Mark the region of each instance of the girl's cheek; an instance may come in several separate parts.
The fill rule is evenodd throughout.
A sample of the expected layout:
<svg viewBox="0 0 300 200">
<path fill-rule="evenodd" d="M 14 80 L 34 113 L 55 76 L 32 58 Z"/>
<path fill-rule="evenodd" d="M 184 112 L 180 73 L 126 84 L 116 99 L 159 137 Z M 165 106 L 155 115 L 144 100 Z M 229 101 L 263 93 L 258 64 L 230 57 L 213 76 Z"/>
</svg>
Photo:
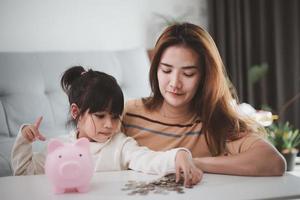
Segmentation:
<svg viewBox="0 0 300 200">
<path fill-rule="evenodd" d="M 113 127 L 113 131 L 111 132 L 115 133 L 120 131 L 121 127 L 121 125 L 120 127 L 121 123 L 119 121 L 115 123 Z"/>
</svg>

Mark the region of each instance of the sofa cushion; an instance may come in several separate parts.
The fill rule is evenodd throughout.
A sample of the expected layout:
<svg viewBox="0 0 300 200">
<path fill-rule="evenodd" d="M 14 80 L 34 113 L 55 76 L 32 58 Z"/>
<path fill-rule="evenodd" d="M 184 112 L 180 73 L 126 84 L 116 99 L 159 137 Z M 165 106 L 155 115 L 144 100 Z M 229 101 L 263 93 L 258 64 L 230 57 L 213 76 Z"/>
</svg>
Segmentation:
<svg viewBox="0 0 300 200">
<path fill-rule="evenodd" d="M 61 129 L 64 127 L 63 122 L 65 122 L 68 109 L 67 99 L 64 95 L 59 87 L 59 74 L 62 73 L 58 71 L 54 74 L 44 70 L 38 62 L 37 55 L 28 53 L 28 55 L 25 53 L 9 53 L 5 54 L 1 54 L 1 66 L 1 72 L 0 85 L 1 99 L 10 136 L 16 136 L 19 126 L 23 123 L 33 123 L 36 118 L 40 116 L 44 116 L 44 120 L 41 127 L 43 129 L 51 129 L 48 127 L 55 127 Z M 47 83 L 46 79 L 53 79 Z M 59 94 L 54 97 L 55 93 Z M 56 124 L 55 121 L 61 122 Z M 59 69 L 63 70 L 64 68 Z"/>
</svg>

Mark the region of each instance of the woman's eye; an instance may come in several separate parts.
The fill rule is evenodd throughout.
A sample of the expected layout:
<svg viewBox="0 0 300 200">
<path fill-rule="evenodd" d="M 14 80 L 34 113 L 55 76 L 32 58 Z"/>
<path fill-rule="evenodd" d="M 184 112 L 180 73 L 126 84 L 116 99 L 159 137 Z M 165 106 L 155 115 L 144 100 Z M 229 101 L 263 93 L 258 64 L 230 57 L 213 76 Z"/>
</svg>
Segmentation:
<svg viewBox="0 0 300 200">
<path fill-rule="evenodd" d="M 185 73 L 183 74 L 187 77 L 191 77 L 195 75 L 195 73 Z"/>
<path fill-rule="evenodd" d="M 163 69 L 162 70 L 163 72 L 167 74 L 171 72 L 171 70 Z"/>
</svg>

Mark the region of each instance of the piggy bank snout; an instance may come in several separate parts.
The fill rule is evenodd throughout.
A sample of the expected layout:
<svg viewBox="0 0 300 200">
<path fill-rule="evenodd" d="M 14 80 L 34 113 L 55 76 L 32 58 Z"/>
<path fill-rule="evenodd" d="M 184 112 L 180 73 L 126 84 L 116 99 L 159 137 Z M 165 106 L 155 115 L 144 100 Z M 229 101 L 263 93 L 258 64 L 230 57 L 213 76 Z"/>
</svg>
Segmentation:
<svg viewBox="0 0 300 200">
<path fill-rule="evenodd" d="M 66 178 L 69 179 L 74 179 L 79 177 L 80 175 L 81 168 L 78 162 L 73 161 L 69 161 L 64 163 L 60 166 L 60 172 L 61 176 Z"/>
</svg>

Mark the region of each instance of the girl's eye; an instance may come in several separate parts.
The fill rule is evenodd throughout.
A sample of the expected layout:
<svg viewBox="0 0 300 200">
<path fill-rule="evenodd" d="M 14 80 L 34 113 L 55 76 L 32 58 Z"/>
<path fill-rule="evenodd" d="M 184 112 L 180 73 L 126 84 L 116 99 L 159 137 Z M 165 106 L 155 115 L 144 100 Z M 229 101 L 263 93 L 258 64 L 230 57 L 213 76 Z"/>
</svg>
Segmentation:
<svg viewBox="0 0 300 200">
<path fill-rule="evenodd" d="M 106 116 L 103 114 L 95 114 L 96 117 L 100 119 L 102 119 Z"/>
</svg>

